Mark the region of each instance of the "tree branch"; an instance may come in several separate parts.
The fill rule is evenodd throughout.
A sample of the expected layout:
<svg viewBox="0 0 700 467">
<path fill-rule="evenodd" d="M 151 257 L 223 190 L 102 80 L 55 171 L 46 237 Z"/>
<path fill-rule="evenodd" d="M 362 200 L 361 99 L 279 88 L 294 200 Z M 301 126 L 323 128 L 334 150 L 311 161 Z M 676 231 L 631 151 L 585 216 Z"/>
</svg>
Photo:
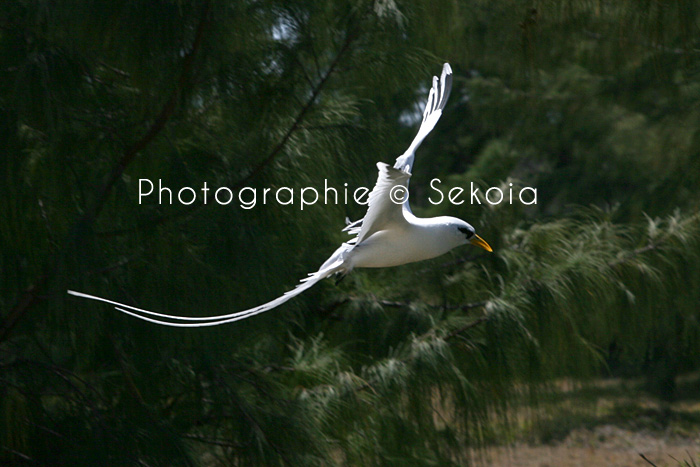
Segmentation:
<svg viewBox="0 0 700 467">
<path fill-rule="evenodd" d="M 236 444 L 222 440 L 203 437 L 198 436 L 194 435 L 184 434 L 180 436 L 185 439 L 196 441 L 201 443 L 223 447 L 230 448 L 238 450 L 245 449 L 245 446 L 243 445 Z"/>
<path fill-rule="evenodd" d="M 311 92 L 311 96 L 302 107 L 290 126 L 279 141 L 270 151 L 267 156 L 244 177 L 229 187 L 233 191 L 240 188 L 259 174 L 274 161 L 296 131 L 300 128 L 306 115 L 312 107 L 330 77 L 337 69 L 342 57 L 349 49 L 357 35 L 349 32 L 342 46 L 324 74 Z M 141 224 L 133 228 L 119 229 L 98 234 L 102 236 L 107 237 L 126 234 L 139 230 L 147 226 L 152 227 L 160 225 L 168 221 L 188 215 L 205 206 L 200 200 L 176 212 L 167 214 Z"/>
<path fill-rule="evenodd" d="M 488 317 L 483 316 L 466 325 L 452 331 L 445 336 L 444 340 L 449 340 L 455 337 L 461 333 L 467 330 L 475 327 L 487 321 Z"/>
<path fill-rule="evenodd" d="M 639 453 L 640 457 L 649 464 L 655 467 L 656 467 L 656 464 L 649 460 L 643 453 Z"/>
<path fill-rule="evenodd" d="M 480 302 L 475 302 L 459 305 L 443 306 L 445 305 L 437 305 L 426 303 L 425 305 L 431 308 L 438 309 L 460 310 L 462 311 L 485 306 L 487 302 L 485 300 Z M 377 302 L 383 306 L 394 307 L 409 307 L 413 304 L 409 302 L 398 302 L 385 300 L 381 300 Z"/>
<path fill-rule="evenodd" d="M 205 28 L 208 23 L 210 8 L 210 4 L 208 0 L 204 5 L 202 15 L 196 31 L 194 40 L 191 49 L 185 56 L 183 60 L 182 70 L 177 84 L 157 117 L 143 136 L 129 147 L 125 151 L 122 157 L 114 167 L 107 180 L 99 191 L 97 198 L 92 207 L 84 215 L 81 221 L 85 223 L 92 223 L 101 210 L 115 183 L 119 179 L 138 153 L 148 146 L 163 129 L 175 110 L 177 102 L 182 90 L 186 87 L 193 67 L 194 59 L 201 46 Z"/>
<path fill-rule="evenodd" d="M 63 253 L 66 249 L 66 246 L 76 241 L 79 232 L 92 225 L 102 209 L 115 184 L 139 152 L 148 146 L 163 129 L 174 112 L 178 98 L 181 92 L 187 85 L 194 63 L 194 59 L 202 44 L 205 28 L 209 21 L 210 1 L 205 1 L 203 10 L 191 49 L 184 57 L 182 68 L 177 84 L 156 118 L 144 135 L 125 150 L 121 158 L 113 168 L 110 174 L 97 193 L 95 200 L 79 219 L 69 233 L 64 244 Z M 55 276 L 58 269 L 62 252 L 60 250 L 54 257 L 50 259 L 44 271 L 21 295 L 14 306 L 4 319 L 0 328 L 0 342 L 6 339 L 10 332 L 29 309 L 42 299 L 41 292 L 45 287 L 50 279 Z"/>
<path fill-rule="evenodd" d="M 348 33 L 342 46 L 327 70 L 312 92 L 312 94 L 304 106 L 300 111 L 294 121 L 285 134 L 275 147 L 271 150 L 270 154 L 251 171 L 248 175 L 237 182 L 233 186 L 234 189 L 242 186 L 249 180 L 255 177 L 268 165 L 273 161 L 286 144 L 301 123 L 305 115 L 309 111 L 316 100 L 321 90 L 336 68 L 339 63 L 341 58 L 348 49 L 355 37 L 352 33 Z"/>
</svg>

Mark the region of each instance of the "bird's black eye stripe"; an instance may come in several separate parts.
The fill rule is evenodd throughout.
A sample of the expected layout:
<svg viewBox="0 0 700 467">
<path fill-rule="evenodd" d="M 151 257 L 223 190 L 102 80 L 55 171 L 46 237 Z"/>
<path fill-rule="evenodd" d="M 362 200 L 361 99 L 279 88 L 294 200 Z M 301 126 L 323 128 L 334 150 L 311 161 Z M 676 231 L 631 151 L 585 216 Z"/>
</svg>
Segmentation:
<svg viewBox="0 0 700 467">
<path fill-rule="evenodd" d="M 466 235 L 467 235 L 468 238 L 471 238 L 474 234 L 474 232 L 465 227 L 458 227 L 458 230 Z"/>
</svg>

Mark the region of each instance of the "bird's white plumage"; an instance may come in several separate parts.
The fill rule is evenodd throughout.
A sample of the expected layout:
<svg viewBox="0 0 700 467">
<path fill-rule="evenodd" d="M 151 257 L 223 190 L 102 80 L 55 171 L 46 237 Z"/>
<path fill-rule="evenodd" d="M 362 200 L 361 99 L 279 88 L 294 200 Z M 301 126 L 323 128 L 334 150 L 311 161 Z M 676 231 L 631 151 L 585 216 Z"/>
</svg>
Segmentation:
<svg viewBox="0 0 700 467">
<path fill-rule="evenodd" d="M 427 103 L 424 110 L 421 125 L 414 139 L 404 154 L 398 157 L 394 165 L 394 168 L 410 173 L 413 165 L 415 152 L 426 137 L 434 128 L 441 116 L 451 91 L 452 81 L 452 70 L 447 62 L 443 67 L 441 78 L 433 77 L 433 82 L 429 94 Z"/>
<path fill-rule="evenodd" d="M 362 241 L 378 231 L 385 230 L 391 227 L 399 228 L 404 226 L 407 222 L 402 212 L 402 204 L 395 203 L 391 198 L 391 190 L 400 186 L 406 187 L 410 178 L 411 174 L 391 167 L 384 163 L 377 163 L 379 173 L 377 181 L 368 199 L 368 209 L 366 214 L 362 220 L 362 224 L 357 237 L 356 243 L 361 243 Z"/>
<path fill-rule="evenodd" d="M 318 282 L 328 276 L 322 268 L 319 271 L 302 280 L 298 286 L 275 299 L 260 306 L 239 312 L 223 315 L 204 317 L 188 317 L 158 313 L 75 291 L 68 290 L 69 294 L 110 304 L 115 305 L 115 309 L 129 315 L 151 323 L 167 325 L 167 326 L 188 328 L 195 327 L 208 327 L 231 323 L 268 311 L 282 304 L 310 288 Z M 180 322 L 163 321 L 167 320 L 184 321 Z M 333 264 L 329 269 L 333 270 Z"/>
<path fill-rule="evenodd" d="M 465 222 L 451 217 L 442 217 L 426 219 L 418 218 L 411 213 L 407 193 L 404 203 L 398 203 L 390 198 L 391 190 L 401 186 L 407 191 L 416 150 L 438 122 L 451 91 L 452 71 L 449 64 L 444 64 L 440 79 L 434 76 L 420 127 L 414 139 L 404 154 L 398 157 L 393 167 L 383 163 L 378 163 L 378 179 L 369 196 L 368 209 L 363 219 L 348 224 L 343 230 L 354 237 L 340 246 L 317 271 L 301 281 L 298 286 L 272 301 L 250 309 L 225 315 L 202 317 L 190 317 L 162 314 L 79 292 L 68 290 L 69 294 L 114 305 L 117 310 L 148 322 L 176 327 L 205 327 L 231 323 L 271 310 L 303 292 L 319 281 L 336 273 L 346 274 L 356 267 L 388 267 L 436 257 L 459 245 L 467 243 L 464 233 L 474 235 L 473 228 Z"/>
</svg>

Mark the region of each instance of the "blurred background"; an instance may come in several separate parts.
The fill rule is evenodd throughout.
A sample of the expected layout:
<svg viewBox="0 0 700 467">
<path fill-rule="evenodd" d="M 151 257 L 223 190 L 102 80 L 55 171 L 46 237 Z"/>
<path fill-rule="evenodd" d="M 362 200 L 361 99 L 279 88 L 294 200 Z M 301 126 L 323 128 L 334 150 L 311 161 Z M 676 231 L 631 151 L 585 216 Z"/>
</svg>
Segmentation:
<svg viewBox="0 0 700 467">
<path fill-rule="evenodd" d="M 4 465 L 542 465 L 538 446 L 561 447 L 564 456 L 583 445 L 592 457 L 617 439 L 620 457 L 549 465 L 648 465 L 638 453 L 661 465 L 696 465 L 700 422 L 700 267 L 698 263 L 700 172 L 700 5 L 696 1 L 522 0 L 272 0 L 70 1 L 26 0 L 0 3 L 0 463 Z M 417 153 L 410 202 L 418 216 L 451 215 L 468 220 L 494 249 L 493 255 L 468 245 L 431 261 L 382 270 L 357 270 L 337 286 L 330 279 L 274 311 L 232 325 L 199 329 L 164 328 L 130 318 L 105 305 L 67 296 L 69 288 L 165 313 L 194 316 L 231 313 L 271 300 L 314 271 L 344 239 L 344 218 L 360 219 L 366 208 L 355 204 L 278 205 L 159 204 L 154 196 L 139 204 L 138 181 L 144 177 L 169 187 L 276 187 L 374 186 L 377 161 L 392 163 L 413 139 L 432 77 L 445 61 L 454 67 L 454 88 L 441 121 Z M 429 182 L 438 176 L 443 187 L 537 187 L 538 204 L 431 205 Z M 529 463 L 515 464 L 519 448 L 527 448 Z"/>
</svg>

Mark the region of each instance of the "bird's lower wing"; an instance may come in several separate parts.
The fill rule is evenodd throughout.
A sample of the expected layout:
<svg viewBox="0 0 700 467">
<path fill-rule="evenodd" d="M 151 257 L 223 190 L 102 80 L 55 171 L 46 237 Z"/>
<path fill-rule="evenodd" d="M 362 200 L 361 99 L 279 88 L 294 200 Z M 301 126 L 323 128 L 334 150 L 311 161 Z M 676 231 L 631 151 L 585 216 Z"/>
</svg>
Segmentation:
<svg viewBox="0 0 700 467">
<path fill-rule="evenodd" d="M 346 227 L 350 232 L 358 231 L 357 241 L 358 245 L 362 240 L 392 224 L 406 223 L 402 213 L 402 203 L 401 198 L 408 195 L 407 188 L 411 173 L 395 169 L 384 163 L 377 163 L 379 172 L 377 181 L 368 199 L 368 210 L 363 219 L 352 224 L 350 228 Z"/>
<path fill-rule="evenodd" d="M 189 317 L 157 313 L 99 297 L 70 290 L 66 291 L 71 295 L 115 305 L 115 309 L 133 317 L 149 322 L 166 326 L 186 328 L 216 326 L 226 324 L 245 319 L 270 310 L 282 304 L 310 288 L 322 279 L 342 270 L 343 257 L 345 252 L 350 248 L 343 244 L 319 270 L 301 281 L 299 285 L 281 296 L 269 302 L 247 310 L 225 315 L 202 317 Z"/>
</svg>

